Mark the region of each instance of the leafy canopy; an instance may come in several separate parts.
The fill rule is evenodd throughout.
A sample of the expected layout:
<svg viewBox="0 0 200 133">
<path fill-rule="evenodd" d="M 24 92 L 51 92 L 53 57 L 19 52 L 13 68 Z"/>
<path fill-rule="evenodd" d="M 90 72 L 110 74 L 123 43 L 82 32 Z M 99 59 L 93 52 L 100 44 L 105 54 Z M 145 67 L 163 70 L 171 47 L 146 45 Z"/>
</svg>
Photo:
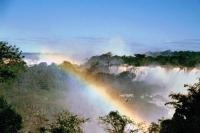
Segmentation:
<svg viewBox="0 0 200 133">
<path fill-rule="evenodd" d="M 2 82 L 8 79 L 10 79 L 16 77 L 18 73 L 17 72 L 26 64 L 23 60 L 23 56 L 21 56 L 21 51 L 18 50 L 20 49 L 15 46 L 10 45 L 9 46 L 7 42 L 0 41 L 0 82 Z"/>
<path fill-rule="evenodd" d="M 174 101 L 166 103 L 166 105 L 171 105 L 175 108 L 175 112 L 172 118 L 173 119 L 167 119 L 162 121 L 160 127 L 161 125 L 160 133 L 167 133 L 171 132 L 176 133 L 199 133 L 200 131 L 200 89 L 200 80 L 199 83 L 195 83 L 194 85 L 188 85 L 186 84 L 183 86 L 188 87 L 188 94 L 179 94 L 181 93 L 175 94 L 171 94 L 170 97 L 176 101 Z"/>
<path fill-rule="evenodd" d="M 83 133 L 83 131 L 81 127 L 82 124 L 89 121 L 89 118 L 86 119 L 75 114 L 74 114 L 67 110 L 63 110 L 62 112 L 55 115 L 53 115 L 54 119 L 55 120 L 51 123 L 48 123 L 49 119 L 48 119 L 44 116 L 38 116 L 38 121 L 34 122 L 35 126 L 36 124 L 36 132 L 44 133 L 48 132 L 47 133 L 51 132 L 49 133 Z"/>
<path fill-rule="evenodd" d="M 111 111 L 109 114 L 104 116 L 100 117 L 99 118 L 98 124 L 100 125 L 104 125 L 101 127 L 108 133 L 134 133 L 139 131 L 143 131 L 144 133 L 144 123 L 139 123 L 137 124 L 132 120 L 128 117 L 124 115 L 120 115 L 118 111 Z"/>
</svg>

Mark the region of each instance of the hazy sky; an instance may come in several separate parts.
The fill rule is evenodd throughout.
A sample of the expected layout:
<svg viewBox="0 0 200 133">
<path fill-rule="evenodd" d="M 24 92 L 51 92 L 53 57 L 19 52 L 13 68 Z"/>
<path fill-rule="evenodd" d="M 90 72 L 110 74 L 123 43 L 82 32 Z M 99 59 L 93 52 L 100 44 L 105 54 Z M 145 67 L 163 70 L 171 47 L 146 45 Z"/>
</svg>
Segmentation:
<svg viewBox="0 0 200 133">
<path fill-rule="evenodd" d="M 144 53 L 149 51 L 178 50 L 191 50 L 200 51 L 200 0 L 0 0 L 0 40 L 9 42 L 11 44 L 15 44 L 24 52 L 48 52 L 86 55 L 101 54 L 110 51 L 115 54 L 124 55 L 131 55 L 137 53 Z"/>
</svg>

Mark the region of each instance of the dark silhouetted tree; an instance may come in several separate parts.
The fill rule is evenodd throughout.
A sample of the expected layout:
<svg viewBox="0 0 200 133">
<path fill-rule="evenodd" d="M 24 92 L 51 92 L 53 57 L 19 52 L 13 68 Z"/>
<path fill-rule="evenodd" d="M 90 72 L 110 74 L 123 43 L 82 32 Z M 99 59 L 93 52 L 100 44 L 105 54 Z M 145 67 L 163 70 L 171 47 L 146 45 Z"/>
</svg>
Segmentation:
<svg viewBox="0 0 200 133">
<path fill-rule="evenodd" d="M 167 133 L 171 132 L 176 133 L 199 133 L 200 131 L 200 80 L 199 83 L 195 83 L 194 85 L 185 85 L 183 86 L 188 87 L 188 94 L 179 94 L 181 93 L 175 94 L 170 94 L 170 97 L 176 101 L 174 101 L 166 103 L 166 105 L 171 105 L 175 108 L 175 112 L 172 118 L 173 119 L 170 119 L 162 120 L 161 123 L 160 133 Z"/>
<path fill-rule="evenodd" d="M 17 113 L 16 112 L 12 107 L 11 105 L 7 103 L 3 95 L 0 95 L 0 132 L 3 133 L 15 133 L 21 129 L 22 127 L 22 117 Z"/>
<path fill-rule="evenodd" d="M 148 128 L 148 132 L 151 133 L 159 133 L 160 127 L 160 125 L 154 122 L 151 122 L 151 123 Z"/>
</svg>

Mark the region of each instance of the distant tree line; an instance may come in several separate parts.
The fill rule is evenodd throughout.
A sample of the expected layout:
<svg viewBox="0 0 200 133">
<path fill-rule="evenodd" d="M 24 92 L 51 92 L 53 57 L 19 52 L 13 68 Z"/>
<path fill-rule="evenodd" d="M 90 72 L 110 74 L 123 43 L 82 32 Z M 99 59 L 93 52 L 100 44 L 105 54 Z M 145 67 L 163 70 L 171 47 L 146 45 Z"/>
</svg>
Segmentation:
<svg viewBox="0 0 200 133">
<path fill-rule="evenodd" d="M 200 52 L 186 51 L 175 51 L 170 54 L 173 54 L 169 56 L 163 55 L 159 55 L 154 57 L 152 56 L 148 56 L 144 54 L 136 54 L 133 56 L 125 56 L 125 55 L 121 57 L 123 60 L 125 64 L 127 64 L 136 66 L 153 65 L 151 64 L 164 65 L 180 66 L 187 67 L 194 67 L 200 64 Z"/>
<path fill-rule="evenodd" d="M 159 65 L 163 66 L 170 65 L 168 66 L 187 67 L 195 67 L 200 65 L 200 52 L 188 51 L 175 51 L 173 52 L 169 50 L 161 52 L 150 52 L 143 54 L 135 54 L 132 56 L 125 56 L 127 55 L 121 56 L 115 55 L 113 56 L 111 52 L 106 53 L 99 56 L 94 56 L 89 59 L 85 64 L 87 67 L 90 66 L 95 67 L 101 69 L 103 68 L 105 70 L 104 66 L 109 66 L 116 65 L 125 64 L 137 66 Z"/>
</svg>

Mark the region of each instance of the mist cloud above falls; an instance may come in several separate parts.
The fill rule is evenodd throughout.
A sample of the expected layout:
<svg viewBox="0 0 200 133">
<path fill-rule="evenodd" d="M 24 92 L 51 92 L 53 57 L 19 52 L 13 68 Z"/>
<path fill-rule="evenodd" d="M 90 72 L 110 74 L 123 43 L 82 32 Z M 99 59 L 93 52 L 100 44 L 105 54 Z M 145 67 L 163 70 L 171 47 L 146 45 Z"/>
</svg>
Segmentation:
<svg viewBox="0 0 200 133">
<path fill-rule="evenodd" d="M 116 37 L 111 37 L 109 38 L 105 37 L 105 38 L 85 37 L 77 37 L 73 39 L 60 40 L 52 46 L 48 45 L 44 46 L 41 50 L 41 52 L 46 53 L 59 53 L 67 55 L 65 56 L 70 56 L 71 59 L 70 62 L 78 62 L 78 64 L 83 63 L 86 61 L 86 58 L 89 58 L 93 56 L 100 55 L 104 54 L 108 52 L 112 52 L 114 56 L 115 55 L 121 55 L 119 56 L 126 55 L 133 55 L 134 52 L 132 50 L 134 46 L 134 45 L 135 44 L 126 42 L 121 36 L 114 36 Z M 138 47 L 138 44 L 135 46 Z"/>
<path fill-rule="evenodd" d="M 100 55 L 108 52 L 112 52 L 115 55 L 127 55 L 132 54 L 132 51 L 130 49 L 131 45 L 125 42 L 123 38 L 119 36 L 115 36 L 117 37 L 103 38 L 82 38 L 78 38 L 79 44 L 76 45 L 80 45 L 80 43 L 84 43 L 85 44 L 83 48 L 81 47 L 75 47 L 79 49 L 79 53 L 82 53 L 89 57 L 93 56 L 94 55 Z"/>
</svg>

